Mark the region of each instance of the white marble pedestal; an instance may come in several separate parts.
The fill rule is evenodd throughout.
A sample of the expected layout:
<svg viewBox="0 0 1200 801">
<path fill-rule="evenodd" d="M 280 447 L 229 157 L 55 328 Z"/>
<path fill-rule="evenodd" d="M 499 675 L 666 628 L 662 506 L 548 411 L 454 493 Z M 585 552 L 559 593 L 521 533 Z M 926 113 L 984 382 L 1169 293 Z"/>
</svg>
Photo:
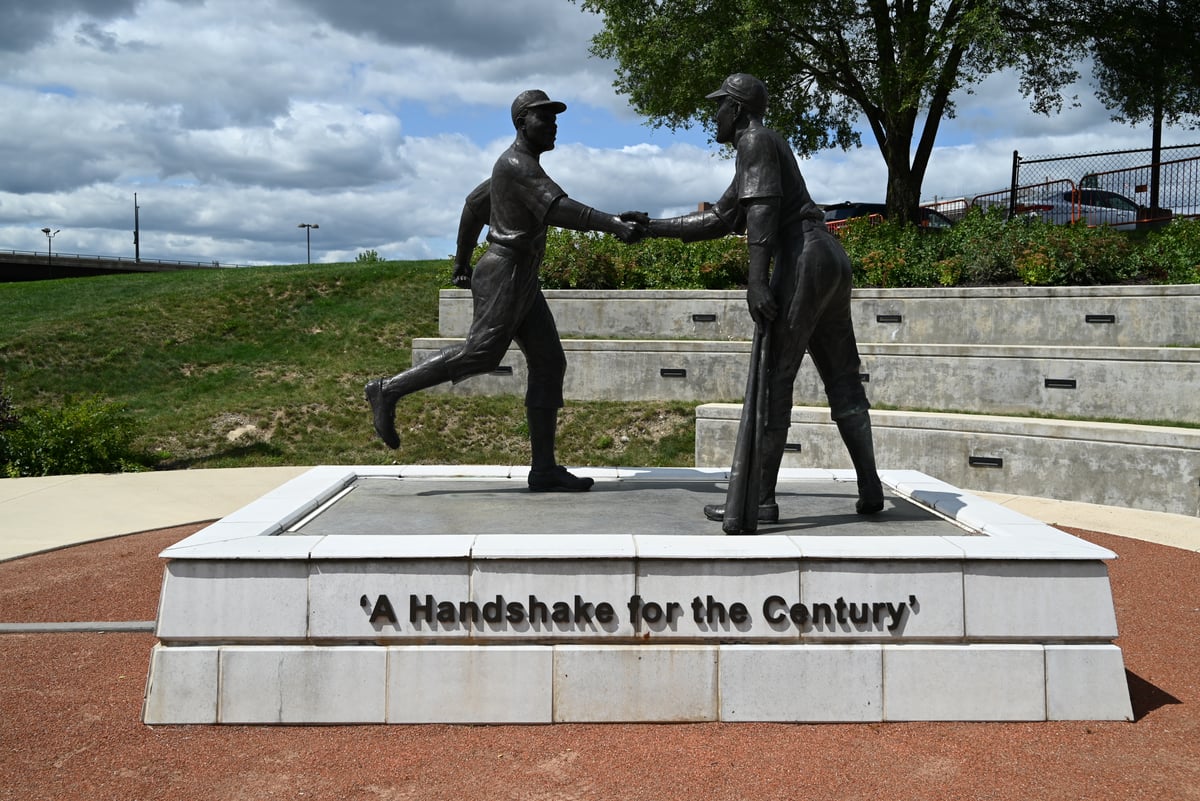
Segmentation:
<svg viewBox="0 0 1200 801">
<path fill-rule="evenodd" d="M 881 471 L 889 502 L 879 516 L 856 516 L 851 471 L 784 470 L 779 484 L 781 521 L 750 537 L 728 537 L 699 510 L 724 498 L 725 470 L 673 468 L 587 470 L 598 482 L 587 494 L 529 494 L 522 467 L 318 467 L 163 552 L 167 561 L 143 716 L 146 723 L 468 723 L 1133 719 L 1105 562 L 1116 554 L 913 471 Z"/>
</svg>

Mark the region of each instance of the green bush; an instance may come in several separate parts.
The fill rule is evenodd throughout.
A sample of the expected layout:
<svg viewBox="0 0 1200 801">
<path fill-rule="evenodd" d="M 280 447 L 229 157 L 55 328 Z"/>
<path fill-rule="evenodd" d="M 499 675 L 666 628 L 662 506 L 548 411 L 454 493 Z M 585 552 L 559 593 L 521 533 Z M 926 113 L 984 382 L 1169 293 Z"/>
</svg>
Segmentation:
<svg viewBox="0 0 1200 801">
<path fill-rule="evenodd" d="M 635 245 L 625 245 L 612 236 L 550 229 L 547 236 L 547 247 L 541 270 L 543 287 L 557 289 L 721 289 L 744 285 L 747 279 L 748 256 L 744 239 L 729 237 L 686 244 L 676 239 L 649 239 Z"/>
<path fill-rule="evenodd" d="M 853 221 L 839 233 L 852 261 L 856 286 L 892 287 L 997 285 L 1019 283 L 1030 285 L 1089 285 L 1149 281 L 1177 283 L 1197 283 L 1197 266 L 1200 262 L 1200 222 L 1181 221 L 1146 238 L 1105 227 L 1090 228 L 1080 225 L 1057 225 L 1037 219 L 1006 220 L 1003 210 L 972 210 L 951 229 L 921 230 L 886 222 Z"/>
<path fill-rule="evenodd" d="M 852 264 L 855 285 L 877 287 L 922 287 L 941 284 L 943 271 L 942 244 L 938 233 L 924 232 L 914 226 L 907 226 L 885 222 L 877 223 L 864 217 L 852 221 L 838 232 Z"/>
<path fill-rule="evenodd" d="M 1200 220 L 1180 220 L 1149 234 L 1120 232 L 1107 227 L 1090 228 L 1080 225 L 1057 225 L 1037 219 L 1006 220 L 1003 209 L 973 209 L 950 229 L 925 229 L 863 219 L 850 221 L 838 234 L 851 260 L 856 287 L 984 286 L 1023 283 L 1029 285 L 1090 285 L 1135 282 L 1200 283 Z M 744 238 L 731 237 L 685 244 L 675 239 L 649 239 L 631 247 L 608 235 L 549 229 L 541 275 L 542 286 L 549 289 L 727 289 L 743 287 L 747 282 L 748 254 Z M 475 252 L 476 259 L 486 250 L 483 244 Z"/>
<path fill-rule="evenodd" d="M 958 268 L 954 273 L 946 273 L 945 278 L 958 278 L 952 283 L 940 282 L 944 285 L 991 285 L 1008 283 L 1018 280 L 1015 264 L 1016 254 L 1022 250 L 1029 231 L 1024 224 L 1010 225 L 1000 210 L 985 212 L 979 209 L 971 209 L 966 216 L 950 229 L 929 234 L 942 240 L 943 260 L 954 260 Z"/>
<path fill-rule="evenodd" d="M 12 402 L 3 385 L 0 383 L 0 477 L 4 474 L 3 468 L 8 462 L 7 452 L 8 450 L 6 433 L 15 429 L 20 425 L 20 418 L 15 409 Z"/>
<path fill-rule="evenodd" d="M 20 422 L 20 418 L 16 411 L 10 397 L 2 384 L 0 384 L 0 433 L 16 428 Z"/>
<path fill-rule="evenodd" d="M 42 408 L 24 412 L 10 429 L 0 431 L 0 454 L 3 458 L 3 472 L 9 477 L 38 476 L 132 471 L 145 469 L 146 459 L 134 449 L 133 443 L 138 433 L 137 422 L 124 407 L 95 398 L 76 400 L 68 398 L 60 409 Z"/>
<path fill-rule="evenodd" d="M 1173 284 L 1200 283 L 1200 220 L 1176 220 L 1166 227 L 1150 233 L 1133 255 L 1134 269 L 1144 274 L 1154 281 Z"/>
</svg>

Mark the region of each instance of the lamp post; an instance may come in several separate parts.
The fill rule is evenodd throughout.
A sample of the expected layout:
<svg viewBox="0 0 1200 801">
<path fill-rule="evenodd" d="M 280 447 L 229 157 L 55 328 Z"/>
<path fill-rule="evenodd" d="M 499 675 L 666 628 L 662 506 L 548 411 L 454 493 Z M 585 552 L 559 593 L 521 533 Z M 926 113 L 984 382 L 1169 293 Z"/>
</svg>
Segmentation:
<svg viewBox="0 0 1200 801">
<path fill-rule="evenodd" d="M 306 229 L 307 264 L 311 264 L 311 229 L 319 229 L 319 224 L 300 223 L 297 227 Z"/>
<path fill-rule="evenodd" d="M 60 232 L 60 229 L 52 231 L 49 227 L 46 227 L 40 230 L 47 236 L 48 244 L 48 268 L 52 270 L 52 240 L 55 235 Z"/>
</svg>

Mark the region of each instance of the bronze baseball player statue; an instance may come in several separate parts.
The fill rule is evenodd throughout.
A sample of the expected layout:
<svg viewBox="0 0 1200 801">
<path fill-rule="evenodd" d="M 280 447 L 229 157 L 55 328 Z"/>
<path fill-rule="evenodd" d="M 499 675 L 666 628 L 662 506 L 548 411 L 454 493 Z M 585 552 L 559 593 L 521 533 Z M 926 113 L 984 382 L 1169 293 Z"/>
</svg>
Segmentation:
<svg viewBox="0 0 1200 801">
<path fill-rule="evenodd" d="M 512 103 L 511 118 L 517 134 L 514 143 L 497 159 L 491 176 L 470 193 L 464 207 L 458 235 L 454 284 L 471 289 L 474 303 L 473 321 L 463 343 L 447 347 L 432 357 L 391 378 L 373 380 L 365 385 L 365 395 L 372 408 L 374 430 L 390 449 L 400 447 L 394 419 L 397 401 L 403 396 L 450 380 L 455 382 L 496 369 L 513 341 L 521 347 L 528 365 L 528 381 L 525 399 L 532 454 L 528 485 L 532 491 L 588 491 L 594 480 L 573 475 L 556 462 L 555 445 L 558 409 L 563 406 L 563 384 L 566 362 L 555 321 L 539 286 L 538 273 L 544 255 L 547 226 L 611 233 L 629 244 L 645 236 L 644 225 L 593 209 L 572 199 L 542 170 L 539 155 L 554 148 L 557 131 L 556 117 L 567 108 L 538 89 L 522 92 Z M 472 272 L 469 259 L 485 223 L 489 226 L 487 249 Z"/>
</svg>

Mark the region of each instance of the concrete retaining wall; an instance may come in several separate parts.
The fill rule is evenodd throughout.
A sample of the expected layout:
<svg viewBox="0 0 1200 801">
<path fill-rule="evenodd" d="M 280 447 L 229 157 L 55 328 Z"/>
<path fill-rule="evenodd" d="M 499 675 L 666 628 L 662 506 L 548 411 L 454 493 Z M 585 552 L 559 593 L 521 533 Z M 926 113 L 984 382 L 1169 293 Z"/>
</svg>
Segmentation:
<svg viewBox="0 0 1200 801">
<path fill-rule="evenodd" d="M 871 415 L 878 468 L 912 468 L 968 490 L 1009 493 L 1188 515 L 1200 515 L 1200 430 L 1170 427 L 1125 425 L 1055 420 L 872 410 Z M 784 467 L 852 468 L 849 458 L 826 408 L 794 407 Z M 729 466 L 740 416 L 740 404 L 708 404 L 697 407 L 695 459 L 697 468 Z"/>
<path fill-rule="evenodd" d="M 1062 417 L 1115 418 L 1200 423 L 1200 348 L 1107 348 L 939 345 L 902 345 L 863 343 L 860 348 L 869 397 L 878 404 L 996 414 L 1036 413 Z M 565 397 L 580 400 L 680 400 L 701 403 L 742 398 L 749 351 L 748 342 L 637 340 L 566 340 L 562 342 L 568 358 Z M 506 374 L 475 377 L 445 390 L 470 395 L 523 394 L 526 380 L 525 360 L 514 345 L 502 363 Z M 824 390 L 812 364 L 804 364 L 796 380 L 794 402 L 801 405 L 824 404 Z M 447 339 L 414 339 L 414 364 L 458 340 Z"/>
<path fill-rule="evenodd" d="M 998 415 L 1037 414 L 1060 418 L 1113 418 L 1200 424 L 1200 285 L 1045 288 L 855 289 L 852 307 L 868 394 L 874 404 Z M 1200 514 L 1200 434 L 1197 430 L 1039 419 L 874 411 L 880 467 L 914 468 L 967 489 L 1021 494 L 1193 515 Z M 563 337 L 568 360 L 566 395 L 570 399 L 679 400 L 706 404 L 697 410 L 696 466 L 728 466 L 735 439 L 739 407 L 711 403 L 741 400 L 752 330 L 742 291 L 599 291 L 547 290 L 546 295 Z M 801 449 L 786 456 L 788 466 L 850 467 L 845 452 L 824 408 L 824 393 L 813 366 L 803 365 L 795 387 L 792 438 Z M 414 363 L 466 334 L 471 318 L 470 292 L 444 289 L 440 294 L 440 338 L 414 340 Z M 514 347 L 504 362 L 505 374 L 476 377 L 449 390 L 471 394 L 522 394 L 525 382 L 525 361 Z"/>
<path fill-rule="evenodd" d="M 1040 345 L 1115 347 L 1200 346 L 1200 285 L 1174 286 L 1064 287 L 1001 287 L 930 289 L 855 289 L 851 308 L 859 342 L 939 344 Z M 752 330 L 742 291 L 615 291 L 545 290 L 562 336 L 578 338 L 750 340 Z M 473 309 L 469 290 L 442 290 L 440 296 L 440 334 L 445 337 L 463 337 L 469 326 Z"/>
</svg>

